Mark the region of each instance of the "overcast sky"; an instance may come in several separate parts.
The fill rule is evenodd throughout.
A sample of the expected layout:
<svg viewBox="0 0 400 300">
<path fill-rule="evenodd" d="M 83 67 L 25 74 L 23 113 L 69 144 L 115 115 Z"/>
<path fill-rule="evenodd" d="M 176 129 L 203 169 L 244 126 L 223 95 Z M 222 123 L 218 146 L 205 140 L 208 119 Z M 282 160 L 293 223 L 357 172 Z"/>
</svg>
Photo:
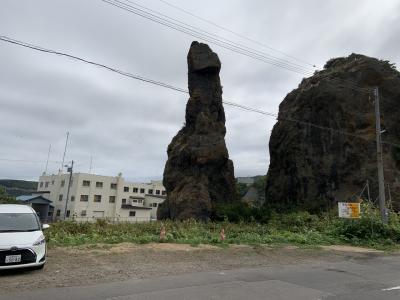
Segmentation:
<svg viewBox="0 0 400 300">
<path fill-rule="evenodd" d="M 172 138 L 183 125 L 187 95 L 138 81 L 92 66 L 65 58 L 34 51 L 0 41 L 0 178 L 36 180 L 44 170 L 49 145 L 52 145 L 48 172 L 53 173 L 59 169 L 64 147 L 66 131 L 71 132 L 66 160 L 76 160 L 76 171 L 88 172 L 92 155 L 94 173 L 114 176 L 121 172 L 126 179 L 136 181 L 161 179 L 167 157 L 166 150 Z M 146 77 L 181 87 L 187 88 L 187 72 L 186 57 L 190 44 L 194 38 L 127 12 L 98 0 L 2 0 L 0 4 L 0 34 L 47 48 L 69 53 Z M 303 60 L 321 66 L 331 57 L 346 56 L 354 52 L 389 60 L 400 65 L 400 1 L 388 0 L 286 1 L 259 0 L 225 1 L 205 0 L 199 1 L 167 0 L 171 3 L 238 33 Z M 210 44 L 222 61 L 221 80 L 226 100 L 276 113 L 283 98 L 301 82 L 302 75 L 270 65 Z M 236 176 L 266 174 L 269 162 L 268 141 L 275 119 L 225 106 L 227 132 L 226 139 L 229 154 L 234 163 Z M 135 0 L 135 2 L 184 22 L 275 56 L 280 54 L 249 42 L 173 8 L 158 0 Z"/>
</svg>

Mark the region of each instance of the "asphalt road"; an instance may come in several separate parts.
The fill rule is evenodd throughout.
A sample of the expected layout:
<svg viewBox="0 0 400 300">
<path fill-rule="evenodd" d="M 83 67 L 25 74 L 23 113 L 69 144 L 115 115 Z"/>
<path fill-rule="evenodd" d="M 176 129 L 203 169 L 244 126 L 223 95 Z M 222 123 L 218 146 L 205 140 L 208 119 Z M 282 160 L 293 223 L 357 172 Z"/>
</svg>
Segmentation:
<svg viewBox="0 0 400 300">
<path fill-rule="evenodd" d="M 53 288 L 27 291 L 4 295 L 0 294 L 0 300 L 48 299 L 65 300 L 88 299 L 127 300 L 161 299 L 165 300 L 186 299 L 190 300 L 205 299 L 244 299 L 248 300 L 259 299 L 292 299 L 301 300 L 324 299 L 373 300 L 400 299 L 400 256 L 392 256 L 372 255 L 363 257 L 345 257 L 340 261 L 334 262 L 322 261 L 315 264 L 305 264 L 280 266 L 212 272 L 204 272 L 142 280 L 133 280 L 89 286 Z"/>
</svg>

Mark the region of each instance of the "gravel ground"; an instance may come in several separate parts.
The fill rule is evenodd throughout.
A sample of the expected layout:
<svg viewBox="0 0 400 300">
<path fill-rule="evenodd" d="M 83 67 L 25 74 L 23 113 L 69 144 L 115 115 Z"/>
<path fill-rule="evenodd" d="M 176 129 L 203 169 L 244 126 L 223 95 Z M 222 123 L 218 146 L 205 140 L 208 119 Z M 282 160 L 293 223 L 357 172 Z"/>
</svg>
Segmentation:
<svg viewBox="0 0 400 300">
<path fill-rule="evenodd" d="M 189 245 L 173 244 L 150 244 L 144 245 L 125 244 L 103 245 L 49 249 L 47 264 L 43 270 L 17 270 L 0 272 L 0 292 L 10 292 L 37 288 L 86 285 L 131 279 L 139 279 L 205 271 L 222 270 L 268 266 L 302 264 L 318 264 L 329 261 L 336 261 L 371 255 L 383 255 L 378 253 L 360 251 L 349 249 L 345 251 L 338 251 L 334 249 L 302 249 L 292 246 L 275 248 L 259 246 L 231 246 L 226 248 L 204 245 L 193 247 Z"/>
</svg>

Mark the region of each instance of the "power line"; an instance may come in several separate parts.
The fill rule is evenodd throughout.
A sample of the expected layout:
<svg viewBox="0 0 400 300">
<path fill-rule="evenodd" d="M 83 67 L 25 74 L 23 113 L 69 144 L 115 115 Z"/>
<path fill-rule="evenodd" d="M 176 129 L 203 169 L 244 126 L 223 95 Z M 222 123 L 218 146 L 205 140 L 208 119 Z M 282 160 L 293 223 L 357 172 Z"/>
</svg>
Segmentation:
<svg viewBox="0 0 400 300">
<path fill-rule="evenodd" d="M 102 1 L 126 11 L 142 17 L 175 30 L 184 33 L 193 37 L 198 38 L 221 47 L 266 63 L 303 75 L 308 76 L 312 75 L 312 71 L 307 71 L 304 67 L 300 67 L 291 62 L 286 62 L 283 60 L 261 52 L 222 38 L 221 37 L 217 38 L 213 37 L 214 34 L 209 33 L 205 34 L 198 29 L 194 30 L 188 27 L 189 26 L 180 25 L 176 22 L 170 21 L 161 16 L 161 17 L 129 4 L 127 4 L 117 0 L 100 0 Z"/>
<path fill-rule="evenodd" d="M 217 45 L 224 48 L 232 51 L 263 62 L 274 65 L 305 76 L 314 76 L 314 78 L 324 78 L 330 76 L 332 73 L 322 74 L 313 74 L 311 70 L 307 70 L 303 67 L 297 64 L 269 55 L 259 51 L 226 39 L 215 34 L 211 33 L 169 17 L 163 14 L 136 3 L 130 0 L 124 0 L 133 5 L 130 5 L 118 0 L 100 0 L 104 2 L 124 10 L 170 28 Z M 344 80 L 337 78 L 329 78 L 329 80 L 339 83 L 343 80 L 343 83 L 355 90 L 358 90 L 366 93 L 370 93 L 370 89 L 362 87 L 358 85 L 350 80 Z M 175 22 L 177 22 L 184 25 L 180 25 Z M 195 29 L 195 30 L 188 28 L 190 27 Z M 172 20 L 174 21 L 168 21 L 167 19 Z"/>
<path fill-rule="evenodd" d="M 178 6 L 168 2 L 164 0 L 158 0 L 161 2 L 167 5 L 198 19 L 202 21 L 210 24 L 216 27 L 232 34 L 236 36 L 246 40 L 263 47 L 281 54 L 287 57 L 308 65 L 316 69 L 316 65 L 308 62 L 304 60 L 291 55 L 284 52 L 271 47 L 254 39 L 248 37 L 242 34 L 240 34 L 226 27 L 220 25 L 214 22 L 199 16 L 189 11 Z"/>
<path fill-rule="evenodd" d="M 311 68 L 307 66 L 305 66 L 303 62 L 301 64 L 290 61 L 286 59 L 277 57 L 272 55 L 255 49 L 233 41 L 211 32 L 206 31 L 200 28 L 181 21 L 175 18 L 170 17 L 164 14 L 137 3 L 131 0 L 107 0 L 110 1 L 118 2 L 131 8 L 134 7 L 123 2 L 127 2 L 135 6 L 134 8 L 139 10 L 137 7 L 139 7 L 143 9 L 148 12 L 155 13 L 151 15 L 157 17 L 154 14 L 168 19 L 183 25 L 184 26 L 192 29 L 197 32 L 199 31 L 208 36 L 214 37 L 220 40 L 236 46 L 244 48 L 250 52 L 255 52 L 262 55 L 268 56 L 268 57 L 284 63 L 291 64 L 300 68 L 307 72 L 313 71 L 316 69 L 315 66 Z M 144 12 L 143 10 L 139 11 Z"/>
<path fill-rule="evenodd" d="M 143 77 L 119 70 L 115 68 L 91 61 L 69 54 L 47 49 L 20 41 L 9 38 L 5 36 L 0 36 L 0 40 L 21 46 L 35 50 L 43 52 L 62 56 L 66 57 L 99 67 L 106 69 L 124 76 L 156 85 L 164 87 L 181 92 L 186 92 L 186 90 L 170 85 Z"/>
<path fill-rule="evenodd" d="M 145 82 L 180 92 L 187 94 L 190 93 L 185 89 L 161 82 L 136 75 L 111 67 L 85 59 L 69 54 L 44 48 L 6 37 L 0 35 L 0 40 L 6 42 L 10 43 L 38 51 L 66 57 L 86 63 L 97 66 L 116 73 L 127 77 Z M 230 106 L 238 108 L 243 110 L 257 113 L 277 119 L 279 121 L 289 121 L 308 126 L 324 130 L 330 131 L 331 133 L 335 133 L 363 139 L 364 140 L 369 141 L 366 137 L 359 135 L 347 132 L 342 130 L 320 125 L 305 121 L 289 117 L 282 117 L 277 114 L 246 106 L 225 100 L 224 99 L 223 103 Z M 390 142 L 385 142 L 385 144 L 393 146 L 398 148 L 398 145 Z"/>
<path fill-rule="evenodd" d="M 361 86 L 355 82 L 351 80 L 346 79 L 334 78 L 327 78 L 330 76 L 335 74 L 329 73 L 324 74 L 320 73 L 322 74 L 316 74 L 312 76 L 312 79 L 326 79 L 334 83 L 339 84 L 346 85 L 347 88 L 362 92 L 367 94 L 371 94 L 373 90 L 373 88 L 366 88 Z"/>
</svg>

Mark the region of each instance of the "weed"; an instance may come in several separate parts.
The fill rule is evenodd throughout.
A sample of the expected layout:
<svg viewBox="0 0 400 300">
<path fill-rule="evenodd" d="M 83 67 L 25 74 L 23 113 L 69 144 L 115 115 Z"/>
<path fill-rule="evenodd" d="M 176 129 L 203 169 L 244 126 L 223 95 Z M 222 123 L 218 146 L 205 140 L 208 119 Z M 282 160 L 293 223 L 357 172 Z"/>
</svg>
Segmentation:
<svg viewBox="0 0 400 300">
<path fill-rule="evenodd" d="M 112 224 L 104 220 L 91 223 L 79 223 L 72 221 L 59 222 L 55 223 L 45 232 L 50 246 L 71 246 L 95 244 L 112 244 L 127 242 L 141 244 L 155 242 L 159 242 L 159 236 L 162 226 L 166 228 L 165 242 L 189 244 L 195 246 L 202 244 L 210 244 L 223 247 L 233 244 L 264 245 L 279 245 L 290 244 L 310 248 L 321 245 L 344 244 L 367 246 L 387 250 L 398 248 L 400 244 L 400 215 L 391 211 L 389 224 L 385 225 L 381 223 L 378 209 L 363 204 L 362 218 L 355 220 L 340 219 L 331 214 L 312 215 L 306 212 L 301 212 L 285 214 L 268 213 L 268 220 L 244 222 L 237 219 L 238 223 L 233 223 L 226 220 L 215 222 L 202 222 L 194 220 L 178 221 L 161 221 L 145 223 L 126 223 Z M 220 232 L 223 227 L 226 237 L 224 242 L 220 242 Z"/>
</svg>

